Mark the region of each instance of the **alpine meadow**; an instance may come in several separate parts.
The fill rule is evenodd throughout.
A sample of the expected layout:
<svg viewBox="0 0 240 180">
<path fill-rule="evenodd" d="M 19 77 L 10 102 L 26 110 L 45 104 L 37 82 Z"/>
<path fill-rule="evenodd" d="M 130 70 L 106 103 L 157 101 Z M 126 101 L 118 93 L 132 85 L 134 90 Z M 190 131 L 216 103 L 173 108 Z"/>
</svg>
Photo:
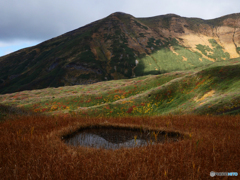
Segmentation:
<svg viewBox="0 0 240 180">
<path fill-rule="evenodd" d="M 210 172 L 240 172 L 240 147 L 239 143 L 240 135 L 240 13 L 232 14 L 209 20 L 182 17 L 174 14 L 169 14 L 146 18 L 138 18 L 122 12 L 116 12 L 104 18 L 31 47 L 22 49 L 4 56 L 0 57 L 0 179 L 159 179 L 211 179 Z M 130 148 L 109 149 L 79 146 L 71 146 L 64 143 L 64 137 L 75 133 L 82 129 L 93 127 L 106 127 L 118 129 L 122 128 L 139 129 L 143 131 L 153 130 L 157 132 L 163 132 L 167 135 L 173 132 L 180 133 L 182 138 L 176 141 L 154 144 L 150 143 L 146 146 Z"/>
</svg>

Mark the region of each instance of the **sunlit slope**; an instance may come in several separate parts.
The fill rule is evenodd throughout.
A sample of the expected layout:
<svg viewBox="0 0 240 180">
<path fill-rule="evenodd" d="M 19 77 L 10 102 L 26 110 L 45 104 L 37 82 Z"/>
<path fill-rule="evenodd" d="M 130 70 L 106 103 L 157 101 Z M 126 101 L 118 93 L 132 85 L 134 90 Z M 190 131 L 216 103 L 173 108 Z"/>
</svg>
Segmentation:
<svg viewBox="0 0 240 180">
<path fill-rule="evenodd" d="M 5 105 L 16 106 L 39 113 L 52 114 L 76 114 L 100 116 L 121 116 L 152 115 L 169 114 L 167 113 L 178 114 L 221 114 L 225 113 L 230 114 L 236 114 L 240 113 L 240 58 L 227 61 L 219 62 L 204 68 L 199 68 L 189 71 L 180 71 L 158 75 L 149 75 L 127 80 L 115 80 L 88 85 L 84 85 L 68 86 L 56 88 L 48 88 L 40 90 L 26 91 L 4 95 L 0 95 L 0 101 Z"/>
<path fill-rule="evenodd" d="M 180 44 L 176 39 L 172 39 L 168 41 L 163 45 L 159 46 L 157 41 L 152 37 L 148 46 L 153 47 L 154 50 L 152 54 L 142 57 L 139 62 L 139 67 L 145 67 L 143 71 L 146 75 L 147 73 L 152 72 L 156 74 L 160 72 L 162 73 L 180 70 L 187 70 L 206 65 L 208 65 L 214 62 L 222 61 L 231 59 L 229 53 L 225 52 L 224 51 L 223 47 L 218 44 L 214 39 L 209 39 L 210 44 L 211 42 L 212 48 L 208 46 L 197 44 L 197 49 L 201 52 L 194 52 Z M 138 76 L 141 74 L 139 69 L 138 66 L 134 69 Z"/>
<path fill-rule="evenodd" d="M 224 114 L 236 114 L 240 113 L 240 95 L 239 91 L 240 87 L 239 75 L 240 65 L 221 66 L 209 68 L 204 70 L 191 73 L 173 80 L 161 86 L 153 88 L 150 90 L 124 100 L 108 104 L 105 108 L 101 107 L 93 108 L 92 114 L 96 109 L 101 113 L 109 115 L 113 114 L 122 115 L 156 115 L 172 113 L 173 114 L 213 114 L 217 115 Z"/>
<path fill-rule="evenodd" d="M 35 46 L 19 50 L 0 58 L 0 94 L 10 93 L 27 90 L 41 89 L 51 87 L 55 87 L 90 84 L 108 80 L 128 79 L 145 75 L 153 74 L 153 75 L 176 71 L 189 70 L 214 63 L 239 57 L 240 49 L 240 33 L 239 14 L 234 14 L 211 20 L 205 20 L 194 18 L 187 18 L 172 14 L 165 15 L 148 18 L 137 18 L 125 13 L 117 12 L 104 18 L 54 38 L 50 39 Z"/>
</svg>

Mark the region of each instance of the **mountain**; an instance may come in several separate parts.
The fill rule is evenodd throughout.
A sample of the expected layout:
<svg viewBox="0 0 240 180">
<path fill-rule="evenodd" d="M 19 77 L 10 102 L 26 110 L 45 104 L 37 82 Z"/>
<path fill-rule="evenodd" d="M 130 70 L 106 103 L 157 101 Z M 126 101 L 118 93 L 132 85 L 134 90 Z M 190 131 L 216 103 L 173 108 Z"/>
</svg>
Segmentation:
<svg viewBox="0 0 240 180">
<path fill-rule="evenodd" d="M 77 29 L 69 32 L 41 43 L 35 46 L 23 49 L 4 56 L 0 57 L 0 93 L 2 94 L 25 90 L 40 89 L 48 87 L 56 87 L 70 85 L 90 84 L 101 81 L 109 80 L 126 79 L 151 74 L 161 74 L 174 71 L 187 70 L 209 65 L 216 62 L 225 61 L 240 56 L 240 13 L 233 14 L 210 20 L 205 20 L 197 18 L 188 18 L 179 16 L 174 14 L 170 14 L 146 18 L 136 18 L 131 15 L 120 12 L 116 12 L 104 18 Z"/>
</svg>

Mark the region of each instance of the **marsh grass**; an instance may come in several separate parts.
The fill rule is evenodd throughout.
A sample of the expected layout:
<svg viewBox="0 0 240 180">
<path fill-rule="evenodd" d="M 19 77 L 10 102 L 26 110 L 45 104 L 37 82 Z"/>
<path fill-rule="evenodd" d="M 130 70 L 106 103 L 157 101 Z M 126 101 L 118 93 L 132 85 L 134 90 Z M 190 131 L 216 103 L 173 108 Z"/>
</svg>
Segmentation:
<svg viewBox="0 0 240 180">
<path fill-rule="evenodd" d="M 76 117 L 67 116 L 63 117 L 59 116 L 52 117 L 44 116 L 17 116 L 0 123 L 0 175 L 1 179 L 210 179 L 209 175 L 211 171 L 220 172 L 238 172 L 240 168 L 239 160 L 240 156 L 239 137 L 240 139 L 240 116 L 198 116 L 194 115 L 178 116 L 169 115 L 168 116 L 107 118 L 108 117 L 101 117 L 97 118 L 76 116 Z M 66 134 L 76 131 L 80 127 L 100 124 L 148 128 L 159 128 L 169 131 L 176 131 L 188 134 L 182 141 L 160 145 L 151 145 L 144 147 L 128 149 L 110 150 L 98 149 L 83 147 L 74 147 L 68 146 L 62 142 L 61 137 Z"/>
<path fill-rule="evenodd" d="M 0 179 L 209 179 L 210 171 L 221 172 L 238 172 L 240 168 L 239 161 L 240 116 L 222 116 L 222 114 L 228 114 L 235 115 L 240 113 L 239 78 L 239 58 L 226 61 L 219 62 L 189 71 L 168 73 L 155 76 L 151 75 L 132 79 L 103 82 L 91 85 L 53 88 L 48 88 L 40 90 L 18 92 L 10 94 L 0 95 Z M 182 141 L 130 149 L 108 150 L 83 147 L 70 147 L 63 143 L 61 139 L 64 135 L 69 134 L 82 127 L 94 126 L 97 125 L 106 125 L 161 129 L 165 131 L 176 131 L 186 135 Z M 216 114 L 221 116 L 200 115 L 201 114 Z M 211 96 L 205 97 L 210 92 L 214 92 Z"/>
</svg>

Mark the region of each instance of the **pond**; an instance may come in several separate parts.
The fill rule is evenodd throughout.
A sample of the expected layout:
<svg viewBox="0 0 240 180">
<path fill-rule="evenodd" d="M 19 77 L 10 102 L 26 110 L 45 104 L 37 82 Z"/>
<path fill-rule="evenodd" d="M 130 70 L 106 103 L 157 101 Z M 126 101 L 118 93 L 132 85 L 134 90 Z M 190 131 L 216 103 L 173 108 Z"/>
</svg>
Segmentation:
<svg viewBox="0 0 240 180">
<path fill-rule="evenodd" d="M 63 140 L 66 144 L 76 146 L 83 146 L 97 148 L 112 149 L 127 148 L 131 148 L 135 147 L 144 146 L 151 144 L 153 145 L 158 143 L 173 142 L 177 141 L 182 136 L 178 133 L 174 132 L 169 132 L 148 130 L 138 129 L 114 127 L 90 127 L 81 129 L 74 133 L 63 137 Z"/>
</svg>

